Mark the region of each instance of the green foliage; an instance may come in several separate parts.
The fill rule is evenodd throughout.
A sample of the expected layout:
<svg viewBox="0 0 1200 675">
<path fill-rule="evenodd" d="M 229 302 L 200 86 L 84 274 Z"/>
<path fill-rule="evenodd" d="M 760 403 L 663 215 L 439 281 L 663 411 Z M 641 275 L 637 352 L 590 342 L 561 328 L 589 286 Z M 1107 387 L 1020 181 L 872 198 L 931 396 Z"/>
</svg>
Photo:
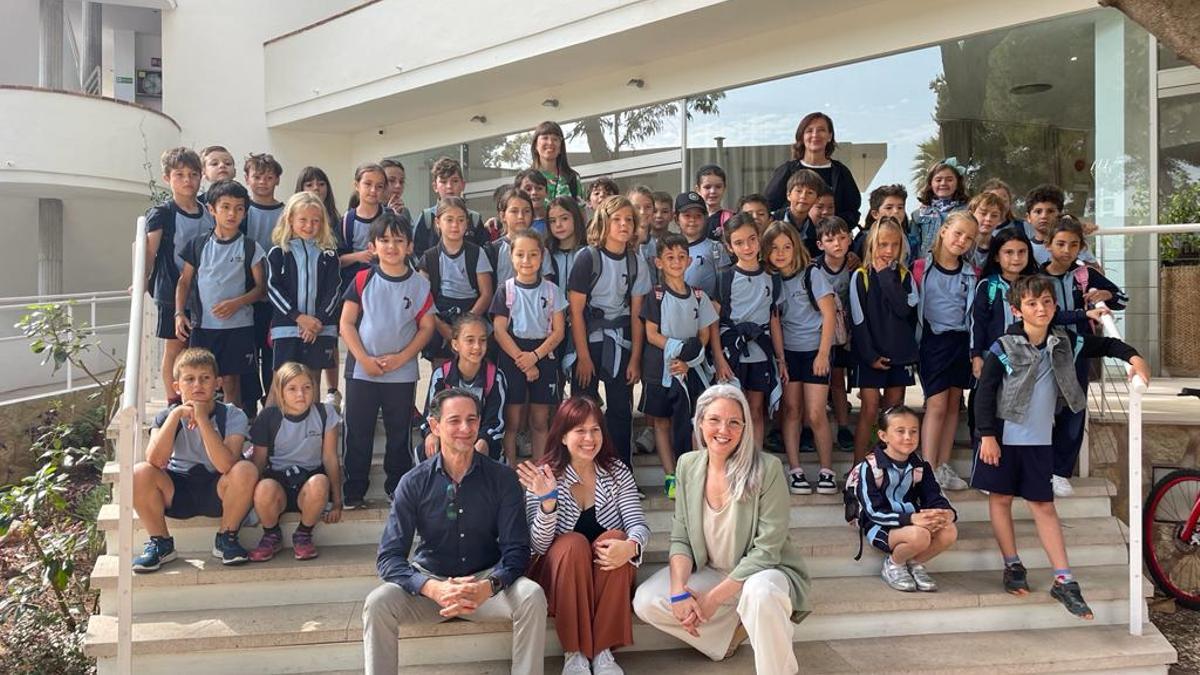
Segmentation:
<svg viewBox="0 0 1200 675">
<path fill-rule="evenodd" d="M 1200 223 L 1200 182 L 1187 182 L 1173 189 L 1169 196 L 1160 202 L 1159 215 L 1160 224 L 1181 224 Z M 1200 264 L 1200 232 L 1187 234 L 1163 235 L 1159 237 L 1159 255 L 1162 262 L 1168 264 Z"/>
<path fill-rule="evenodd" d="M 115 413 L 122 385 L 123 363 L 113 350 L 105 350 L 92 327 L 86 323 L 75 323 L 72 313 L 73 302 L 36 304 L 29 306 L 30 313 L 24 316 L 17 322 L 16 327 L 29 339 L 32 352 L 43 356 L 42 365 L 50 365 L 54 374 L 69 363 L 82 372 L 98 386 L 95 397 L 105 414 L 104 419 L 110 419 Z M 98 354 L 106 360 L 111 367 L 112 377 L 103 378 L 88 365 L 88 357 L 93 353 Z"/>
</svg>

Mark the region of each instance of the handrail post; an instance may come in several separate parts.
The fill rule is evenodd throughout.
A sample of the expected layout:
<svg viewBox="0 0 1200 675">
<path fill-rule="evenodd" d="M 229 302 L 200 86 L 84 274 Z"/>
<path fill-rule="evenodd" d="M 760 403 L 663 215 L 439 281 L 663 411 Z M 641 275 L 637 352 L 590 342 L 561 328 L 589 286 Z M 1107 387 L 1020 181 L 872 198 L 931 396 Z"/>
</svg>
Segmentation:
<svg viewBox="0 0 1200 675">
<path fill-rule="evenodd" d="M 119 468 L 118 499 L 118 545 L 117 672 L 123 675 L 132 674 L 132 621 L 133 481 L 132 474 L 134 462 L 141 454 L 142 437 L 141 426 L 142 415 L 140 390 L 141 370 L 141 358 L 145 289 L 146 218 L 138 217 L 133 245 L 132 277 L 128 338 L 125 362 L 125 384 L 122 397 L 121 421 L 117 447 L 117 456 Z"/>
</svg>

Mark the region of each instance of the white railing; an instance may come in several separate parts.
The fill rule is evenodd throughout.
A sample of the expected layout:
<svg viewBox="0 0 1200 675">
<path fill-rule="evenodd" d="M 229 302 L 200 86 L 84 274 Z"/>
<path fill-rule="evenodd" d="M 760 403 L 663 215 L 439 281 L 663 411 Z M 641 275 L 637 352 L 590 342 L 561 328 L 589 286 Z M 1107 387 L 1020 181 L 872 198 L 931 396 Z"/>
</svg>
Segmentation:
<svg viewBox="0 0 1200 675">
<path fill-rule="evenodd" d="M 117 458 L 119 469 L 118 492 L 118 549 L 117 618 L 117 672 L 123 675 L 132 674 L 132 619 L 133 487 L 132 473 L 135 460 L 142 456 L 142 422 L 145 399 L 145 388 L 142 383 L 149 370 L 143 360 L 143 323 L 146 302 L 145 217 L 138 217 L 132 254 L 132 286 L 130 299 L 129 330 L 125 360 L 125 383 L 118 419 Z"/>
</svg>

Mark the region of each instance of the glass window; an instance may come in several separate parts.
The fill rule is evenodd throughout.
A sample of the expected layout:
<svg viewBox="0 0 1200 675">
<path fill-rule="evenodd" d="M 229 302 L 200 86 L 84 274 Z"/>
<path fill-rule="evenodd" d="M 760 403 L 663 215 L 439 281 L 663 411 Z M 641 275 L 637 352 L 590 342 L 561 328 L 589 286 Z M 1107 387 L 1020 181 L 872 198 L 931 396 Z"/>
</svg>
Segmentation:
<svg viewBox="0 0 1200 675">
<path fill-rule="evenodd" d="M 403 196 L 405 204 L 411 213 L 415 224 L 422 210 L 434 205 L 436 198 L 432 181 L 431 170 L 435 162 L 442 157 L 460 159 L 461 146 L 449 145 L 409 154 L 390 157 L 405 166 L 405 190 Z"/>
</svg>

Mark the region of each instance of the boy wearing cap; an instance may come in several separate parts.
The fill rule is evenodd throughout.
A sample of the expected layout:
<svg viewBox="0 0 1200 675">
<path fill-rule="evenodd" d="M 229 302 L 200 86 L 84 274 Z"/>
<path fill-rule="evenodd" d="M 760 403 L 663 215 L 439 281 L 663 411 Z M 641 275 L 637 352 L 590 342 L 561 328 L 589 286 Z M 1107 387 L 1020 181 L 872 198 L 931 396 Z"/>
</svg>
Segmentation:
<svg viewBox="0 0 1200 675">
<path fill-rule="evenodd" d="M 730 264 L 729 258 L 720 242 L 706 236 L 707 206 L 703 198 L 695 190 L 679 194 L 675 201 L 675 215 L 677 224 L 688 243 L 688 250 L 691 260 L 686 270 L 685 281 L 690 288 L 702 290 L 710 297 L 714 297 L 718 271 L 727 268 Z"/>
</svg>

